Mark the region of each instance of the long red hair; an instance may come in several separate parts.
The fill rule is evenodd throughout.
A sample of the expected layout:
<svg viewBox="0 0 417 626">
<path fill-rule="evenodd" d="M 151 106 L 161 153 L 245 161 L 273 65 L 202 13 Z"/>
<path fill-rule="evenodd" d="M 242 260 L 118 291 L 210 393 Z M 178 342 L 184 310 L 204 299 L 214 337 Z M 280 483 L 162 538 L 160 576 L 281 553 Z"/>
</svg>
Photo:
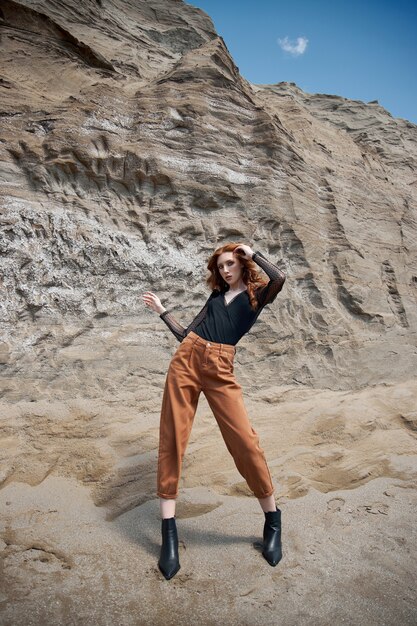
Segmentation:
<svg viewBox="0 0 417 626">
<path fill-rule="evenodd" d="M 251 259 L 247 259 L 241 251 L 237 251 L 235 255 L 238 259 L 242 266 L 242 280 L 246 285 L 251 307 L 255 311 L 258 307 L 257 299 L 254 292 L 258 288 L 266 285 L 269 282 L 261 276 L 255 263 Z M 217 289 L 221 292 L 226 291 L 227 284 L 221 276 L 217 266 L 217 260 L 220 255 L 225 252 L 232 252 L 242 244 L 231 242 L 215 250 L 208 260 L 207 265 L 210 274 L 206 280 L 207 284 L 211 290 Z"/>
</svg>

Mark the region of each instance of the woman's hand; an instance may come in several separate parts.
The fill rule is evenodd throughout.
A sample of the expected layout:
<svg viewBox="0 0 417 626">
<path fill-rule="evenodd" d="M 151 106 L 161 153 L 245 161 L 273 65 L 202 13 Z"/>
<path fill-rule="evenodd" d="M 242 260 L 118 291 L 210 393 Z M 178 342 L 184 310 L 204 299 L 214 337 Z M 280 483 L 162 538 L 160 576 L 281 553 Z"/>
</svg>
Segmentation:
<svg viewBox="0 0 417 626">
<path fill-rule="evenodd" d="M 160 299 L 153 292 L 147 291 L 142 295 L 145 305 L 147 306 L 156 312 L 160 314 L 164 312 L 166 310 L 162 305 Z"/>
<path fill-rule="evenodd" d="M 241 250 L 244 254 L 244 258 L 249 259 L 251 259 L 254 252 L 251 248 L 251 247 L 245 244 L 239 244 L 239 245 L 236 249 L 235 247 L 234 253 L 238 251 L 240 252 Z"/>
</svg>

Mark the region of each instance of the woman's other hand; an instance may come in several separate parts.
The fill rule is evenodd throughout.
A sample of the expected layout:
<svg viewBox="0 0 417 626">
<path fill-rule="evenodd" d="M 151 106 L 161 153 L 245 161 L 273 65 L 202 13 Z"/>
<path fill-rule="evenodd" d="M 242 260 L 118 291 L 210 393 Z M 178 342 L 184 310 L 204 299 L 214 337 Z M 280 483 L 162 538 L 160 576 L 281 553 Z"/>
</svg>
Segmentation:
<svg viewBox="0 0 417 626">
<path fill-rule="evenodd" d="M 147 291 L 142 294 L 145 305 L 147 306 L 159 314 L 163 313 L 166 309 L 162 305 L 160 299 L 153 292 Z"/>
<path fill-rule="evenodd" d="M 235 254 L 238 250 L 240 253 L 240 251 L 244 253 L 244 257 L 247 259 L 251 259 L 254 252 L 251 248 L 251 247 L 245 244 L 239 244 L 237 248 L 235 248 L 234 252 Z"/>
</svg>

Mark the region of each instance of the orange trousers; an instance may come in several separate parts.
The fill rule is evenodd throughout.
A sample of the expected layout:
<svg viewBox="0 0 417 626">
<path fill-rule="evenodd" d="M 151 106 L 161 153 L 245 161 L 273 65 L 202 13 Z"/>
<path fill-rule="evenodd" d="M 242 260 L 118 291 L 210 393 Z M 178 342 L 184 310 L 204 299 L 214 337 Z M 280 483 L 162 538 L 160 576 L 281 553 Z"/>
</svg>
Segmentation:
<svg viewBox="0 0 417 626">
<path fill-rule="evenodd" d="M 234 357 L 236 350 L 233 345 L 210 342 L 191 331 L 181 342 L 170 363 L 164 389 L 160 420 L 157 480 L 157 496 L 168 499 L 177 498 L 183 458 L 191 431 L 200 393 L 203 392 L 218 424 L 227 448 L 233 458 L 238 471 L 245 479 L 249 487 L 257 498 L 263 498 L 274 494 L 274 488 L 263 450 L 259 444 L 259 437 L 250 424 L 244 404 L 241 387 L 237 382 L 234 375 Z"/>
</svg>

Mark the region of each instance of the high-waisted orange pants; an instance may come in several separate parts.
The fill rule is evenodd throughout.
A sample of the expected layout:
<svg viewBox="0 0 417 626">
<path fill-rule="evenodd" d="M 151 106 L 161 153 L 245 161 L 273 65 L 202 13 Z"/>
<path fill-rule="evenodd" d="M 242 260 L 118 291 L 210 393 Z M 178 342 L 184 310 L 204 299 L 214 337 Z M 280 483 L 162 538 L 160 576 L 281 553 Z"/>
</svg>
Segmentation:
<svg viewBox="0 0 417 626">
<path fill-rule="evenodd" d="M 181 474 L 182 462 L 191 431 L 200 393 L 203 392 L 218 423 L 222 436 L 239 472 L 245 479 L 249 487 L 257 498 L 264 498 L 274 493 L 274 488 L 263 450 L 259 444 L 259 438 L 249 421 L 242 395 L 242 389 L 235 379 L 234 370 L 234 361 L 235 349 L 233 345 L 210 342 L 191 331 L 182 341 L 171 360 L 166 379 L 163 396 L 160 421 L 157 481 L 157 496 L 168 499 L 178 497 L 178 485 Z"/>
</svg>

